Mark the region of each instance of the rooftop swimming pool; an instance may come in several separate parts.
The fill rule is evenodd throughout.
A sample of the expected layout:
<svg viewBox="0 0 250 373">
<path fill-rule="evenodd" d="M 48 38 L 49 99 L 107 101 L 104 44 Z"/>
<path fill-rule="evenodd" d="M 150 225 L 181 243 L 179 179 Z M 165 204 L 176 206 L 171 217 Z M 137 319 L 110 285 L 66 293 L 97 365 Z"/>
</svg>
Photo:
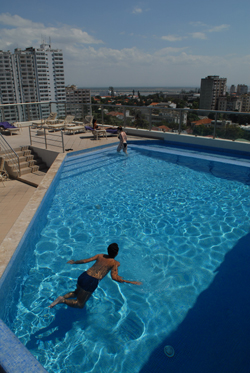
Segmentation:
<svg viewBox="0 0 250 373">
<path fill-rule="evenodd" d="M 106 373 L 110 372 L 129 373 L 141 372 L 148 373 L 177 372 L 194 373 L 249 372 L 249 314 L 250 310 L 249 291 L 250 278 L 249 274 L 250 166 L 248 157 L 169 147 L 160 141 L 130 143 L 128 150 L 129 155 L 117 154 L 115 146 L 68 155 L 51 186 L 22 243 L 22 254 L 12 273 L 12 282 L 5 293 L 0 315 L 3 320 L 48 372 L 69 373 L 81 372 Z M 49 304 L 58 296 L 75 289 L 77 277 L 92 264 L 68 265 L 67 260 L 87 258 L 97 253 L 105 253 L 108 245 L 116 241 L 121 249 L 117 258 L 121 263 L 119 274 L 126 279 L 142 281 L 142 286 L 115 283 L 109 275 L 102 280 L 83 310 L 69 308 L 63 304 L 48 310 Z M 165 345 L 171 345 L 176 353 L 169 358 L 164 352 Z"/>
</svg>

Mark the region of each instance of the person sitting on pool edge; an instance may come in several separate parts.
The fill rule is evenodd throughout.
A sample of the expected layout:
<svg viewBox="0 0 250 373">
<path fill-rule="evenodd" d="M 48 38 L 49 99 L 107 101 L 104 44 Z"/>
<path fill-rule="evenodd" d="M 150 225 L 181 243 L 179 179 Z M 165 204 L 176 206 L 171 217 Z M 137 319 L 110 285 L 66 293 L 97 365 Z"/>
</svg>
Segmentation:
<svg viewBox="0 0 250 373">
<path fill-rule="evenodd" d="M 72 264 L 82 264 L 94 261 L 96 262 L 88 270 L 84 272 L 78 277 L 77 286 L 76 290 L 68 293 L 63 296 L 59 296 L 54 302 L 50 304 L 49 308 L 52 308 L 56 305 L 62 303 L 74 308 L 83 308 L 86 302 L 97 287 L 100 280 L 102 280 L 111 270 L 111 276 L 113 280 L 122 283 L 128 283 L 137 285 L 141 285 L 141 282 L 124 280 L 123 278 L 118 275 L 118 268 L 120 265 L 120 263 L 114 259 L 118 254 L 119 248 L 116 243 L 113 243 L 108 246 L 108 254 L 98 254 L 90 258 L 75 261 L 73 260 L 68 261 L 67 263 Z M 76 299 L 70 299 L 68 298 L 78 298 Z"/>
</svg>

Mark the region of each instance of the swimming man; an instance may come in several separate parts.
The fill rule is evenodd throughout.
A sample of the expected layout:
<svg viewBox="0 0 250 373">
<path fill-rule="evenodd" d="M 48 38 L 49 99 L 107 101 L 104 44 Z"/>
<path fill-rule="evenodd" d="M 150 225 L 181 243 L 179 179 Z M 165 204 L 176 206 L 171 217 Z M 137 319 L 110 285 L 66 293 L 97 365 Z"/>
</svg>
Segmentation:
<svg viewBox="0 0 250 373">
<path fill-rule="evenodd" d="M 91 262 L 96 261 L 91 268 L 81 274 L 78 278 L 77 287 L 75 291 L 67 293 L 63 296 L 59 296 L 54 302 L 50 304 L 49 308 L 53 308 L 57 304 L 63 303 L 71 307 L 78 308 L 83 308 L 86 302 L 97 287 L 100 280 L 102 280 L 111 270 L 111 276 L 113 280 L 122 283 L 129 283 L 137 285 L 141 285 L 141 282 L 124 280 L 123 278 L 118 275 L 118 268 L 120 265 L 120 263 L 114 259 L 118 254 L 119 248 L 116 243 L 113 243 L 108 246 L 108 255 L 104 254 L 98 254 L 90 258 L 76 261 L 71 260 L 66 263 L 73 264 L 82 264 Z M 69 299 L 71 298 L 77 298 L 75 299 Z"/>
</svg>

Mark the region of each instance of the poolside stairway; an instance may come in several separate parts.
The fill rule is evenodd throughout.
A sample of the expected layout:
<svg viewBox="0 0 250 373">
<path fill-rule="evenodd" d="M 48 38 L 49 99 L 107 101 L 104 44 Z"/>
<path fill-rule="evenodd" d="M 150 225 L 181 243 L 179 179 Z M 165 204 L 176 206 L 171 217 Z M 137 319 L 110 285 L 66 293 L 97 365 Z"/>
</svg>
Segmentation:
<svg viewBox="0 0 250 373">
<path fill-rule="evenodd" d="M 4 158 L 5 162 L 5 168 L 11 177 L 16 178 L 21 177 L 27 174 L 33 173 L 37 171 L 46 171 L 47 169 L 46 165 L 29 146 L 21 146 L 14 149 L 15 153 L 19 158 L 20 173 L 18 176 L 18 161 L 17 157 L 13 156 L 12 152 L 7 150 L 0 152 L 0 158 Z"/>
</svg>

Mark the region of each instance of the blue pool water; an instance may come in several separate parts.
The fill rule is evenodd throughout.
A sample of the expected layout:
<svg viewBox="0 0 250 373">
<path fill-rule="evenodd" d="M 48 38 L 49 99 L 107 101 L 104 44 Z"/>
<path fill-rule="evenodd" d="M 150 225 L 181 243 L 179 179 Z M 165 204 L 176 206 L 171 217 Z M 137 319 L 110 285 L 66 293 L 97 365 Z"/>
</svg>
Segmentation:
<svg viewBox="0 0 250 373">
<path fill-rule="evenodd" d="M 167 337 L 171 337 L 185 320 L 189 312 L 197 303 L 197 298 L 213 285 L 218 268 L 223 264 L 225 257 L 249 231 L 250 211 L 249 193 L 250 169 L 246 161 L 224 156 L 218 157 L 208 153 L 201 154 L 194 151 L 186 152 L 161 146 L 148 146 L 130 145 L 128 157 L 116 153 L 114 147 L 67 157 L 54 188 L 53 196 L 47 199 L 43 214 L 35 223 L 36 235 L 32 244 L 34 250 L 23 259 L 25 266 L 18 274 L 14 296 L 7 299 L 5 306 L 4 321 L 48 371 L 52 373 L 87 372 L 105 373 L 112 372 L 126 373 L 139 372 L 146 365 L 154 351 Z M 51 310 L 46 307 L 58 296 L 76 288 L 76 279 L 89 265 L 68 265 L 67 260 L 86 258 L 106 251 L 107 245 L 116 241 L 121 249 L 117 258 L 121 263 L 119 274 L 126 279 L 143 281 L 142 286 L 115 283 L 109 275 L 103 280 L 83 310 L 71 309 L 61 304 Z M 159 372 L 149 367 L 148 372 Z"/>
</svg>

